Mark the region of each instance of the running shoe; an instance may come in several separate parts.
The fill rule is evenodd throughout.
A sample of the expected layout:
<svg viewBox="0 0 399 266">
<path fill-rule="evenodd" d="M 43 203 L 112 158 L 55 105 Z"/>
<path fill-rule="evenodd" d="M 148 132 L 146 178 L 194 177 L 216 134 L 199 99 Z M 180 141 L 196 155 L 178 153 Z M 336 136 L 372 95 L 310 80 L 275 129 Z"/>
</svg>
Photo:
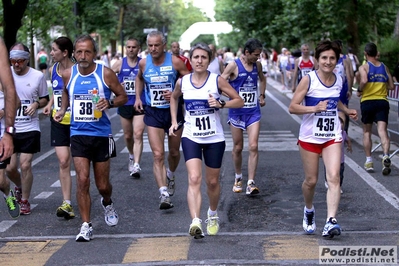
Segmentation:
<svg viewBox="0 0 399 266">
<path fill-rule="evenodd" d="M 331 217 L 330 217 L 328 221 L 326 223 L 323 230 L 322 236 L 325 237 L 332 238 L 341 234 L 341 229 L 335 218 Z"/>
<path fill-rule="evenodd" d="M 17 201 L 12 190 L 10 190 L 10 196 L 6 197 L 3 198 L 5 199 L 8 209 L 9 215 L 13 218 L 15 219 L 19 217 L 20 215 L 20 206 Z"/>
<path fill-rule="evenodd" d="M 169 209 L 174 207 L 170 200 L 170 199 L 169 195 L 165 194 L 161 194 L 160 198 L 161 198 L 160 204 L 159 208 L 162 210 L 164 210 Z"/>
<path fill-rule="evenodd" d="M 128 168 L 129 173 L 131 173 L 134 169 L 134 160 L 130 158 L 129 157 Z"/>
<path fill-rule="evenodd" d="M 101 198 L 101 204 L 104 210 L 105 222 L 110 226 L 114 226 L 118 224 L 118 216 L 116 211 L 114 208 L 113 203 L 110 204 L 106 206 L 104 206 L 103 202 L 103 198 Z"/>
<path fill-rule="evenodd" d="M 208 214 L 208 219 L 204 222 L 207 223 L 207 234 L 210 235 L 216 235 L 218 233 L 219 229 L 219 216 L 218 218 L 217 214 L 213 215 L 212 216 Z"/>
<path fill-rule="evenodd" d="M 140 173 L 141 169 L 139 165 L 140 164 L 134 163 L 133 168 L 134 169 L 130 172 L 130 176 L 136 178 L 140 178 Z"/>
<path fill-rule="evenodd" d="M 75 216 L 72 206 L 65 201 L 63 201 L 62 205 L 58 207 L 56 213 L 57 217 L 63 217 L 68 220 L 74 218 Z"/>
<path fill-rule="evenodd" d="M 31 209 L 30 204 L 28 201 L 29 200 L 21 200 L 20 203 L 20 214 L 27 215 L 29 215 L 31 213 Z"/>
<path fill-rule="evenodd" d="M 304 231 L 308 234 L 311 234 L 315 232 L 316 228 L 315 219 L 315 210 L 314 210 L 311 212 L 307 212 L 304 207 L 303 225 L 303 227 Z"/>
<path fill-rule="evenodd" d="M 202 230 L 201 222 L 203 221 L 198 218 L 194 218 L 190 226 L 189 230 L 189 234 L 195 238 L 193 239 L 200 239 L 204 237 L 205 236 Z"/>
<path fill-rule="evenodd" d="M 235 182 L 233 188 L 233 192 L 237 193 L 241 193 L 242 191 L 242 180 L 241 178 L 239 179 L 235 179 Z"/>
<path fill-rule="evenodd" d="M 22 198 L 22 189 L 19 187 L 15 186 L 14 191 L 15 196 L 18 203 L 20 203 Z"/>
<path fill-rule="evenodd" d="M 169 196 L 173 196 L 175 191 L 175 176 L 174 176 L 171 178 L 167 177 L 167 191 L 169 195 Z"/>
<path fill-rule="evenodd" d="M 382 170 L 382 174 L 385 175 L 389 175 L 391 171 L 390 165 L 391 167 L 391 161 L 389 156 L 388 155 L 384 155 L 386 156 L 383 156 L 382 163 L 383 167 Z"/>
<path fill-rule="evenodd" d="M 259 193 L 259 190 L 256 186 L 254 181 L 252 180 L 247 186 L 246 191 L 246 195 L 254 195 Z"/>
<path fill-rule="evenodd" d="M 374 172 L 373 163 L 374 162 L 365 162 L 364 167 L 367 172 Z"/>
<path fill-rule="evenodd" d="M 87 242 L 93 239 L 93 229 L 91 223 L 84 222 L 81 227 L 80 232 L 76 237 L 76 241 L 79 242 Z"/>
</svg>

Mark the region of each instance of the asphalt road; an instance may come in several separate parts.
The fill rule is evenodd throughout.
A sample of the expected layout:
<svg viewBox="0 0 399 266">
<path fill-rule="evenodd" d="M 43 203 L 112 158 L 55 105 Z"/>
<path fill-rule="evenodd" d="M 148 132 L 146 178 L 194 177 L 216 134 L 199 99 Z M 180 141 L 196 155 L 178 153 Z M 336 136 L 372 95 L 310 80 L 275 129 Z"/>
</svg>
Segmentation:
<svg viewBox="0 0 399 266">
<path fill-rule="evenodd" d="M 287 110 L 291 95 L 289 91 L 283 90 L 281 85 L 269 77 L 266 105 L 262 110 L 261 130 L 259 146 L 259 164 L 256 179 L 261 194 L 253 197 L 232 193 L 234 178 L 231 154 L 232 145 L 228 127 L 225 125 L 227 145 L 220 178 L 222 189 L 219 211 L 221 232 L 215 236 L 207 236 L 201 240 L 192 239 L 187 233 L 191 221 L 186 201 L 187 173 L 182 155 L 176 176 L 176 192 L 172 199 L 175 208 L 164 211 L 159 210 L 159 194 L 152 173 L 152 156 L 146 138 L 141 166 L 143 176 L 139 179 L 130 178 L 127 169 L 128 155 L 125 148 L 119 118 L 112 109 L 112 125 L 117 147 L 117 156 L 111 162 L 111 181 L 113 185 L 113 199 L 120 218 L 118 226 L 108 227 L 105 223 L 99 195 L 93 181 L 91 187 L 94 239 L 87 243 L 77 243 L 74 238 L 79 231 L 81 222 L 75 198 L 73 204 L 77 217 L 69 221 L 56 217 L 55 210 L 63 202 L 58 179 L 58 168 L 56 156 L 49 144 L 50 136 L 50 122 L 44 116 L 41 121 L 42 137 L 42 152 L 36 155 L 33 168 L 34 180 L 30 202 L 34 207 L 31 214 L 14 220 L 9 218 L 4 201 L 0 206 L 0 260 L 2 265 L 291 265 L 319 265 L 319 246 L 353 246 L 398 245 L 397 223 L 399 206 L 398 159 L 396 155 L 392 159 L 394 166 L 390 176 L 381 175 L 381 150 L 374 151 L 375 173 L 369 174 L 363 170 L 364 154 L 361 144 L 361 130 L 359 121 L 350 123 L 349 137 L 353 138 L 353 154 L 347 153 L 342 197 L 337 218 L 343 230 L 342 235 L 331 240 L 322 239 L 321 233 L 326 217 L 325 191 L 322 164 L 320 164 L 320 179 L 316 191 L 315 200 L 317 232 L 313 235 L 305 235 L 302 229 L 303 201 L 301 189 L 303 178 L 302 162 L 296 145 L 301 117 L 289 114 Z M 203 201 L 200 219 L 204 221 L 208 204 L 205 187 L 203 183 Z M 391 130 L 397 130 L 397 110 L 393 102 L 390 126 Z M 245 149 L 243 163 L 244 181 L 246 177 L 248 154 Z M 354 97 L 349 106 L 358 108 L 358 99 Z M 223 119 L 227 118 L 227 110 L 223 110 Z M 378 145 L 378 138 L 373 136 L 374 143 Z"/>
</svg>

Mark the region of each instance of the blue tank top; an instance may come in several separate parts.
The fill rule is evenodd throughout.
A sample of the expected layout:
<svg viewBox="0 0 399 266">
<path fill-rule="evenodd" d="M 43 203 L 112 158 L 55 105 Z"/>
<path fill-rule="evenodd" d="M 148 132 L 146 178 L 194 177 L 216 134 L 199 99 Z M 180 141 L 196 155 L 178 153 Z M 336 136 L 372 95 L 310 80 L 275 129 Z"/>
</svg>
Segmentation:
<svg viewBox="0 0 399 266">
<path fill-rule="evenodd" d="M 54 101 L 52 113 L 52 117 L 54 117 L 55 113 L 61 108 L 61 102 L 64 85 L 63 80 L 61 76 L 57 71 L 60 62 L 56 62 L 52 67 L 51 78 L 53 94 Z M 69 125 L 70 123 L 70 108 L 68 108 L 66 113 L 65 114 L 63 119 L 60 123 L 65 125 Z"/>
<path fill-rule="evenodd" d="M 124 85 L 125 91 L 128 97 L 128 102 L 124 105 L 134 105 L 136 97 L 135 86 L 135 79 L 139 70 L 139 62 L 141 59 L 139 56 L 137 59 L 137 63 L 134 67 L 130 67 L 127 61 L 127 60 L 126 56 L 122 59 L 122 63 L 120 71 L 118 74 L 118 78 L 120 83 L 124 83 Z M 144 92 L 141 97 L 142 102 L 144 103 L 145 101 Z"/>
<path fill-rule="evenodd" d="M 238 76 L 236 79 L 229 81 L 230 85 L 237 91 L 240 96 L 244 101 L 244 107 L 240 108 L 233 108 L 229 109 L 229 115 L 242 115 L 260 113 L 260 107 L 258 99 L 258 90 L 257 86 L 258 82 L 258 71 L 256 63 L 254 63 L 252 71 L 248 72 L 243 65 L 239 59 L 235 59 L 238 69 Z"/>
<path fill-rule="evenodd" d="M 340 95 L 340 100 L 344 105 L 348 105 L 349 101 L 348 94 L 349 87 L 348 89 L 348 81 L 346 75 L 344 63 L 345 58 L 346 60 L 346 55 L 341 56 L 338 61 L 336 67 L 337 70 L 339 71 L 335 73 L 341 75 L 343 81 L 342 88 Z"/>
<path fill-rule="evenodd" d="M 107 137 L 112 134 L 109 112 L 108 110 L 102 111 L 102 115 L 99 119 L 94 117 L 94 111 L 95 105 L 92 101 L 92 93 L 94 88 L 97 89 L 100 98 L 110 99 L 111 91 L 104 81 L 104 66 L 101 64 L 96 64 L 96 68 L 90 75 L 81 75 L 78 69 L 78 65 L 74 65 L 71 69 L 71 77 L 66 87 L 69 93 L 70 102 L 72 114 L 71 115 L 71 136 L 77 135 L 94 136 Z"/>
<path fill-rule="evenodd" d="M 169 53 L 165 53 L 165 59 L 163 64 L 159 66 L 156 66 L 153 64 L 151 55 L 146 56 L 146 64 L 143 76 L 145 84 L 145 103 L 153 107 L 162 108 L 170 108 L 170 103 L 164 99 L 162 95 L 165 90 L 173 91 L 175 86 L 176 81 L 178 76 L 178 72 L 174 69 L 172 61 L 172 55 Z"/>
</svg>

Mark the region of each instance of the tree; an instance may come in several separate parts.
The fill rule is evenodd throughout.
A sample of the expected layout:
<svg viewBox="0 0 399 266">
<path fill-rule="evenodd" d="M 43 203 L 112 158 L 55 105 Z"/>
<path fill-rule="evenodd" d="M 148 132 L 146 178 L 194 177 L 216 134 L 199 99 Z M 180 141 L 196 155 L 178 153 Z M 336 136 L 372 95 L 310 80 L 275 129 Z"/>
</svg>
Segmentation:
<svg viewBox="0 0 399 266">
<path fill-rule="evenodd" d="M 307 42 L 314 46 L 319 41 L 324 38 L 341 39 L 346 46 L 351 46 L 357 52 L 361 44 L 371 40 L 377 42 L 391 35 L 394 30 L 394 24 L 399 8 L 399 0 L 386 1 L 370 0 L 366 1 L 352 0 L 287 0 L 283 1 L 273 0 L 269 1 L 257 0 L 238 1 L 230 0 L 216 0 L 216 18 L 221 21 L 226 19 L 233 27 L 235 32 L 239 33 L 238 37 L 242 38 L 241 43 L 248 37 L 256 37 L 262 40 L 268 45 L 279 49 L 283 45 L 289 48 L 299 47 L 302 43 Z M 230 40 L 235 40 L 233 34 Z"/>
</svg>

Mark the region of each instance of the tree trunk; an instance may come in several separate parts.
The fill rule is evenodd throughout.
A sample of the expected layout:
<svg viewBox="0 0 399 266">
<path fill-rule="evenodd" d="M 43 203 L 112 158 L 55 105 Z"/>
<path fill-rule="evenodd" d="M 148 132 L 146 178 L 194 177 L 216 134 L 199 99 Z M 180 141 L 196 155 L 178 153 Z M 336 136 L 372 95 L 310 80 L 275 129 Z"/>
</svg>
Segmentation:
<svg viewBox="0 0 399 266">
<path fill-rule="evenodd" d="M 354 0 L 349 3 L 349 9 L 353 11 L 348 13 L 348 17 L 346 18 L 347 24 L 347 30 L 350 37 L 348 41 L 348 46 L 352 47 L 353 53 L 357 55 L 359 51 L 360 41 L 358 33 L 358 0 Z"/>
<path fill-rule="evenodd" d="M 4 28 L 3 27 L 4 40 L 8 51 L 10 48 L 16 41 L 17 32 L 22 25 L 22 19 L 28 4 L 29 0 L 2 0 L 3 6 L 3 22 Z"/>
<path fill-rule="evenodd" d="M 394 31 L 394 37 L 399 38 L 399 9 L 396 16 L 396 19 Z"/>
</svg>

